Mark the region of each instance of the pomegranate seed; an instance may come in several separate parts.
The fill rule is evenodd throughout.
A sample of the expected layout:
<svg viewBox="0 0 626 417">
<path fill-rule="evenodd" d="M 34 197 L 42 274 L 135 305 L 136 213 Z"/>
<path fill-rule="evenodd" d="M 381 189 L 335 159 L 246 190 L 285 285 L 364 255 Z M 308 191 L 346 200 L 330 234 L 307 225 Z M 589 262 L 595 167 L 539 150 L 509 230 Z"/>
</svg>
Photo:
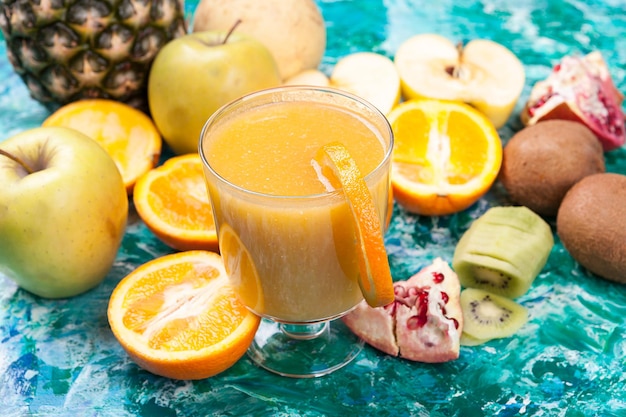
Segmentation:
<svg viewBox="0 0 626 417">
<path fill-rule="evenodd" d="M 421 324 L 420 326 L 420 320 L 418 316 L 411 316 L 407 321 L 407 328 L 410 330 L 415 330 L 422 326 Z"/>
<path fill-rule="evenodd" d="M 406 291 L 404 287 L 400 285 L 395 285 L 394 288 L 394 294 L 397 296 L 403 297 L 406 295 Z"/>
<path fill-rule="evenodd" d="M 428 314 L 428 304 L 426 303 L 422 304 L 420 304 L 418 309 L 418 313 L 420 316 L 421 318 L 423 315 L 424 319 Z"/>
<path fill-rule="evenodd" d="M 434 283 L 438 284 L 442 282 L 443 282 L 445 277 L 443 273 L 439 272 L 433 272 L 433 279 Z"/>
<path fill-rule="evenodd" d="M 449 300 L 449 297 L 446 292 L 441 292 L 442 300 L 445 303 L 443 304 L 447 304 Z"/>
</svg>

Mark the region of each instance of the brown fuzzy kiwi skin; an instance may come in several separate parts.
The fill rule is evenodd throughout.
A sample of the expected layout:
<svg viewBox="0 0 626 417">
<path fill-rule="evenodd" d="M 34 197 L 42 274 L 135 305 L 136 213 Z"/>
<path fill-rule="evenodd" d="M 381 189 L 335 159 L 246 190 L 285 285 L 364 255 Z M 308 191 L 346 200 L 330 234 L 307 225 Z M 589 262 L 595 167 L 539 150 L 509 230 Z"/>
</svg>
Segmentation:
<svg viewBox="0 0 626 417">
<path fill-rule="evenodd" d="M 499 179 L 513 202 L 526 206 L 543 217 L 555 217 L 565 193 L 579 180 L 591 174 L 606 172 L 602 145 L 592 131 L 582 124 L 567 120 L 546 120 L 518 131 L 508 142 L 504 148 L 502 167 L 499 175 Z"/>
<path fill-rule="evenodd" d="M 601 173 L 585 177 L 570 189 L 563 200 L 558 212 L 556 222 L 558 235 L 563 245 L 573 258 L 581 265 L 598 276 L 614 282 L 626 283 L 626 175 L 611 173 Z"/>
</svg>

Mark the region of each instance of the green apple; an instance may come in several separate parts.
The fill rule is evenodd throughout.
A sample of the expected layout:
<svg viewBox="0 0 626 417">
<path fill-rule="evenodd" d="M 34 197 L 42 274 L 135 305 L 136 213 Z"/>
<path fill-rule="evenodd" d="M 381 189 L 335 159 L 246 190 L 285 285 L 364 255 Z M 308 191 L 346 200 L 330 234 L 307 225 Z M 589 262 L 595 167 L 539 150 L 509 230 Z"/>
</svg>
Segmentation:
<svg viewBox="0 0 626 417">
<path fill-rule="evenodd" d="M 128 213 L 128 198 L 121 175 L 113 160 L 97 142 L 73 129 L 61 127 L 41 127 L 22 132 L 0 143 L 0 275 L 5 275 L 27 291 L 46 298 L 65 298 L 84 292 L 98 285 L 111 269 L 125 231 Z"/>
<path fill-rule="evenodd" d="M 205 31 L 185 35 L 167 43 L 158 53 L 153 63 L 148 79 L 148 99 L 151 115 L 164 140 L 176 154 L 198 152 L 199 137 L 203 126 L 210 116 L 223 105 L 243 95 L 262 89 L 281 85 L 281 80 L 277 65 L 272 55 L 265 46 L 254 38 L 237 32 Z"/>
</svg>

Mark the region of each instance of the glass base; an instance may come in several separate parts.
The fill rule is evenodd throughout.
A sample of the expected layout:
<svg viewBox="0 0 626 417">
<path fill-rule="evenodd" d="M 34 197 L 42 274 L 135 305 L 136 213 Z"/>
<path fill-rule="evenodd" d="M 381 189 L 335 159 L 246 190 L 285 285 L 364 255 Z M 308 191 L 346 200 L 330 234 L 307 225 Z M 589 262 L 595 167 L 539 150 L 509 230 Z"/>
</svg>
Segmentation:
<svg viewBox="0 0 626 417">
<path fill-rule="evenodd" d="M 340 319 L 311 324 L 289 324 L 279 323 L 263 318 L 248 352 L 248 356 L 259 366 L 277 374 L 288 377 L 301 378 L 319 377 L 330 373 L 346 365 L 358 355 L 362 349 L 364 342 L 350 331 Z"/>
</svg>

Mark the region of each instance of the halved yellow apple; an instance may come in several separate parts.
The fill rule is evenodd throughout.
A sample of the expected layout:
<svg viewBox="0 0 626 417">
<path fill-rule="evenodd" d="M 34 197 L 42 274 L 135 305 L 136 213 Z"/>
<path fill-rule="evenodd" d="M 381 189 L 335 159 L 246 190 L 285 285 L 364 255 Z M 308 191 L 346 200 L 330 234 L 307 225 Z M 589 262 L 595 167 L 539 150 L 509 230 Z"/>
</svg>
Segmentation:
<svg viewBox="0 0 626 417">
<path fill-rule="evenodd" d="M 356 52 L 341 58 L 334 67 L 330 77 L 331 86 L 353 93 L 368 101 L 378 108 L 382 113 L 387 114 L 400 100 L 400 77 L 392 60 L 381 54 L 370 52 Z"/>
<path fill-rule="evenodd" d="M 525 81 L 525 73 L 523 65 L 514 53 L 504 46 L 493 41 L 482 39 L 473 40 L 464 45 L 456 45 L 445 37 L 434 34 L 419 34 L 408 39 L 397 49 L 394 61 L 401 80 L 402 94 L 405 99 L 416 98 L 431 98 L 462 101 L 474 106 L 485 114 L 497 129 L 505 124 L 513 111 L 522 92 Z"/>
</svg>

